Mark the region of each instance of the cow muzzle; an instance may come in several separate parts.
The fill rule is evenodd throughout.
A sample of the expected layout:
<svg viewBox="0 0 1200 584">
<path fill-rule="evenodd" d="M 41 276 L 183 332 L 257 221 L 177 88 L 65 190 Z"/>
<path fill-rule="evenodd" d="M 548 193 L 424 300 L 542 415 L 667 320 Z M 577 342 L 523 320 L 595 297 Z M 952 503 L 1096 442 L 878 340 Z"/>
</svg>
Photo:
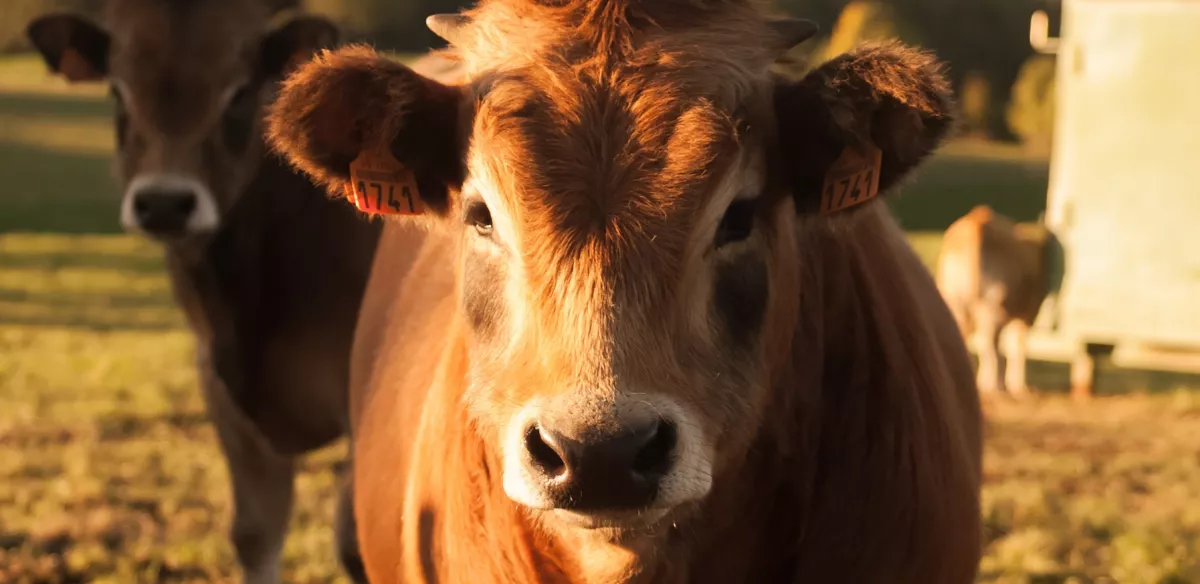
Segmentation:
<svg viewBox="0 0 1200 584">
<path fill-rule="evenodd" d="M 603 404 L 582 404 L 575 400 L 531 404 L 522 409 L 510 426 L 505 446 L 504 488 L 509 497 L 524 506 L 569 517 L 582 526 L 654 520 L 682 502 L 703 498 L 712 486 L 710 457 L 697 423 L 685 410 L 667 398 L 647 399 L 642 397 Z"/>
<path fill-rule="evenodd" d="M 126 229 L 140 231 L 158 240 L 172 240 L 213 231 L 219 225 L 219 217 L 213 195 L 203 183 L 188 177 L 169 174 L 152 174 L 137 176 L 130 184 L 123 201 L 121 216 L 122 224 Z"/>
</svg>

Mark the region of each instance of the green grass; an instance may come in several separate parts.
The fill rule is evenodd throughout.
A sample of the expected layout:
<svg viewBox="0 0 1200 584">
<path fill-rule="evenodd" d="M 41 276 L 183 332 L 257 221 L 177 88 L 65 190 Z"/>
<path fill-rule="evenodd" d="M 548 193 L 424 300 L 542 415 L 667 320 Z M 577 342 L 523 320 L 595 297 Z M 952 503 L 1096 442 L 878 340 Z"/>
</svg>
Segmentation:
<svg viewBox="0 0 1200 584">
<path fill-rule="evenodd" d="M 237 570 L 225 535 L 229 509 L 227 474 L 203 409 L 192 362 L 192 341 L 173 302 L 158 250 L 144 240 L 118 232 L 116 195 L 108 171 L 112 140 L 108 103 L 101 87 L 74 89 L 46 78 L 36 58 L 0 59 L 0 581 L 33 582 L 215 581 L 233 579 Z M 1149 389 L 1169 390 L 1109 397 L 1081 406 L 1054 394 L 1033 404 L 997 404 L 988 413 L 983 504 L 987 547 L 979 582 L 1081 582 L 1163 583 L 1200 581 L 1200 392 L 1176 389 L 1179 379 L 1105 370 L 1097 390 L 1110 394 Z M 976 203 L 985 202 L 1019 219 L 1031 220 L 1041 211 L 1047 180 L 1047 162 L 1013 148 L 982 144 L 955 144 L 934 158 L 892 204 L 919 254 L 932 266 L 943 228 Z M 338 463 L 346 446 L 340 443 L 307 459 L 299 480 L 297 506 L 285 554 L 286 582 L 343 582 L 333 554 L 331 523 Z M 1066 385 L 1065 366 L 1034 362 L 1030 375 L 1033 384 L 1052 389 Z"/>
<path fill-rule="evenodd" d="M 981 566 L 981 582 L 1104 582 L 1169 584 L 1200 581 L 1200 452 L 1200 394 L 1183 390 L 1167 394 L 1114 396 L 1083 406 L 1057 396 L 1032 405 L 1002 405 L 988 412 L 983 500 L 984 535 L 988 553 Z"/>
<path fill-rule="evenodd" d="M 961 142 L 945 148 L 927 164 L 920 168 L 899 197 L 894 198 L 891 205 L 904 228 L 911 231 L 942 230 L 977 204 L 985 203 L 1018 221 L 1034 221 L 1045 208 L 1045 196 L 1048 179 L 1048 160 L 1028 154 L 1016 146 L 968 142 Z"/>
<path fill-rule="evenodd" d="M 111 106 L 103 95 L 42 94 L 27 89 L 19 91 L 0 91 L 0 204 L 4 205 L 0 218 L 0 232 L 25 231 L 67 233 L 119 233 L 116 209 L 117 193 L 109 172 L 113 143 Z"/>
</svg>

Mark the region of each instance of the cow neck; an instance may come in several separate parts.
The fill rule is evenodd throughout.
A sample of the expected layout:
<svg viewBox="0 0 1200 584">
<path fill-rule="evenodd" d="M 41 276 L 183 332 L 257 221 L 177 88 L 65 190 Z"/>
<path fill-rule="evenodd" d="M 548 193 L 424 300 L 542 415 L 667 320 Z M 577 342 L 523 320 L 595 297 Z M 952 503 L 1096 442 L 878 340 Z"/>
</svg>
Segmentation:
<svg viewBox="0 0 1200 584">
<path fill-rule="evenodd" d="M 927 275 L 916 273 L 922 266 L 882 204 L 828 229 L 816 228 L 802 235 L 800 246 L 804 251 L 799 315 L 792 347 L 792 363 L 775 389 L 765 429 L 774 435 L 764 435 L 737 481 L 739 493 L 728 506 L 739 509 L 734 533 L 766 534 L 768 539 L 759 542 L 759 560 L 753 574 L 771 582 L 803 575 L 813 581 L 878 581 L 879 571 L 906 565 L 904 546 L 896 546 L 896 538 L 910 540 L 920 521 L 929 520 L 916 512 L 936 503 L 914 488 L 914 480 L 932 471 L 930 453 L 940 448 L 936 435 L 922 421 L 946 416 L 930 409 L 945 406 L 931 393 L 948 384 L 937 379 L 946 373 L 945 360 L 926 322 L 931 317 L 920 300 Z M 846 522 L 844 501 L 859 501 L 856 512 L 862 521 Z M 876 558 L 873 564 L 862 564 L 861 557 Z"/>
<path fill-rule="evenodd" d="M 879 269 L 904 281 L 895 258 L 865 248 L 858 238 L 865 233 L 871 247 L 880 244 L 887 225 L 871 210 L 847 223 L 832 228 L 801 226 L 797 232 L 801 266 L 797 300 L 799 308 L 785 361 L 776 365 L 770 403 L 764 408 L 758 435 L 747 456 L 719 470 L 717 480 L 696 524 L 684 526 L 684 532 L 699 535 L 689 548 L 689 582 L 754 581 L 793 581 L 805 563 L 807 550 L 820 550 L 831 533 L 823 516 L 848 475 L 858 472 L 848 460 L 872 447 L 876 422 L 892 401 L 887 355 L 877 348 L 888 333 L 882 324 L 896 317 L 892 303 L 880 302 L 881 295 L 906 295 L 908 290 L 890 290 L 873 275 Z"/>
</svg>

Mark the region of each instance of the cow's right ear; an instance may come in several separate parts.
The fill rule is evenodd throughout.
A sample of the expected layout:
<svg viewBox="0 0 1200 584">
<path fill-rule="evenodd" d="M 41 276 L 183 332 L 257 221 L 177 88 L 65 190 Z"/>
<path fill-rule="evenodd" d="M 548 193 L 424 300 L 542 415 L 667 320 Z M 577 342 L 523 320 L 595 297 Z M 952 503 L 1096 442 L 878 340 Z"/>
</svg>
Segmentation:
<svg viewBox="0 0 1200 584">
<path fill-rule="evenodd" d="M 463 103 L 463 90 L 431 80 L 365 46 L 350 46 L 334 51 L 323 51 L 314 59 L 302 65 L 284 81 L 267 117 L 268 138 L 272 146 L 299 169 L 340 197 L 350 177 L 350 164 L 365 151 L 387 150 L 400 164 L 413 173 L 426 209 L 436 215 L 445 215 L 450 208 L 449 191 L 460 186 L 463 175 L 462 149 L 457 124 Z"/>
<path fill-rule="evenodd" d="M 107 76 L 110 37 L 106 31 L 83 17 L 65 13 L 55 13 L 42 16 L 32 21 L 26 29 L 26 35 L 51 70 L 72 82 L 100 81 Z"/>
</svg>

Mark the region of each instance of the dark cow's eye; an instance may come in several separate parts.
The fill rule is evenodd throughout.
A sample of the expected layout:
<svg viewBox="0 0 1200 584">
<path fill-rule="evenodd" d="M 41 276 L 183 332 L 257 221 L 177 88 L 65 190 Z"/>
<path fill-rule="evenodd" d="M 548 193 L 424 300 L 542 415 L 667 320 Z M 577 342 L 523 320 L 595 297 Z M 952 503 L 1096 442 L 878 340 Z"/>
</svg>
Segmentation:
<svg viewBox="0 0 1200 584">
<path fill-rule="evenodd" d="M 233 118 L 243 121 L 251 120 L 256 116 L 258 103 L 258 87 L 253 83 L 248 83 L 238 87 L 230 96 L 225 105 L 224 116 L 226 119 Z"/>
<path fill-rule="evenodd" d="M 468 225 L 472 226 L 481 235 L 486 236 L 491 234 L 493 227 L 490 211 L 485 203 L 478 201 L 474 201 L 468 204 L 464 216 L 464 222 Z"/>
<path fill-rule="evenodd" d="M 718 248 L 724 245 L 744 240 L 749 237 L 753 229 L 755 209 L 754 200 L 744 199 L 734 201 L 727 209 L 719 224 L 713 246 Z"/>
<path fill-rule="evenodd" d="M 257 96 L 254 85 L 248 83 L 237 88 L 230 97 L 222 117 L 222 127 L 226 145 L 236 152 L 241 152 L 246 149 L 252 136 L 257 107 Z"/>
<path fill-rule="evenodd" d="M 252 87 L 252 83 L 247 83 L 240 86 L 234 91 L 229 100 L 227 109 L 237 109 L 246 107 L 253 96 Z"/>
</svg>

